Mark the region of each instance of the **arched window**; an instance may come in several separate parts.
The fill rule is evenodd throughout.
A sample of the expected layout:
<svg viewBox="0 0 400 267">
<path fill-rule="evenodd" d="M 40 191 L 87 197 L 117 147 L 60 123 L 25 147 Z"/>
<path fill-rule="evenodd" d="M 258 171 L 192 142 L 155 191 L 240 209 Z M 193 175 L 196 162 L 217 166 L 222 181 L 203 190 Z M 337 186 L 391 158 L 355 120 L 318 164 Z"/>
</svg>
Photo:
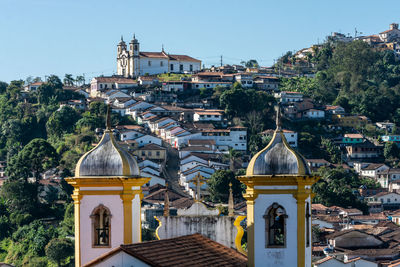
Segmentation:
<svg viewBox="0 0 400 267">
<path fill-rule="evenodd" d="M 265 215 L 263 216 L 265 220 L 265 238 L 266 242 L 265 246 L 275 248 L 286 247 L 286 218 L 288 217 L 284 208 L 277 203 L 273 203 L 266 211 Z"/>
<path fill-rule="evenodd" d="M 308 202 L 307 203 L 306 208 L 306 212 L 305 216 L 306 220 L 306 247 L 309 247 L 310 245 L 310 219 L 311 221 L 310 206 Z"/>
<path fill-rule="evenodd" d="M 111 218 L 111 214 L 108 208 L 101 204 L 93 210 L 92 215 L 91 213 L 92 224 L 93 242 L 93 246 L 100 247 L 106 246 L 106 247 L 110 246 L 110 236 Z"/>
</svg>

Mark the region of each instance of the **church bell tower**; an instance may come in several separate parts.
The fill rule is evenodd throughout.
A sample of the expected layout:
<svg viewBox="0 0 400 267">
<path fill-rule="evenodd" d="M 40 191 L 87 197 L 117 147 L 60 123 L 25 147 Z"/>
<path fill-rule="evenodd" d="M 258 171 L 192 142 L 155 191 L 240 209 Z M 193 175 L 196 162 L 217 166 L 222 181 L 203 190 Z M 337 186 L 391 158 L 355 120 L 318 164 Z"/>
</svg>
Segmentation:
<svg viewBox="0 0 400 267">
<path fill-rule="evenodd" d="M 138 77 L 140 74 L 140 59 L 139 61 L 140 46 L 139 42 L 136 38 L 134 33 L 133 38 L 130 43 L 130 52 L 129 50 L 130 58 L 130 76 L 134 77 Z"/>
<path fill-rule="evenodd" d="M 312 196 L 311 187 L 320 177 L 312 176 L 305 159 L 288 144 L 279 124 L 279 108 L 277 118 L 277 128 L 270 143 L 253 157 L 250 162 L 245 175 L 237 178 L 247 186 L 244 196 L 247 202 L 248 267 L 271 266 L 312 267 L 311 200 Z"/>
<path fill-rule="evenodd" d="M 140 187 L 151 179 L 140 177 L 138 165 L 133 155 L 119 147 L 113 135 L 110 124 L 110 109 L 107 114 L 107 128 L 96 147 L 81 157 L 76 166 L 74 177 L 65 180 L 75 188 L 72 197 L 74 201 L 75 231 L 75 266 L 79 267 L 121 245 L 141 242 L 141 200 L 143 195 Z"/>
<path fill-rule="evenodd" d="M 127 47 L 125 41 L 124 41 L 122 36 L 121 35 L 121 40 L 117 46 L 117 74 L 122 76 L 127 77 L 129 69 L 128 62 L 129 56 L 127 51 Z"/>
</svg>

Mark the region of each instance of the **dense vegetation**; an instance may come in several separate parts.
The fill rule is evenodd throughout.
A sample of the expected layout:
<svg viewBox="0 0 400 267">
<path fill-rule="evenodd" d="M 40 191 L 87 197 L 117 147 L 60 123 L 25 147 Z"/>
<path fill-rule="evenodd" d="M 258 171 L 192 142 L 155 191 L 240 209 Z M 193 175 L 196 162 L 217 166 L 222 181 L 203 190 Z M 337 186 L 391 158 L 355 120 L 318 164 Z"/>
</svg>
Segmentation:
<svg viewBox="0 0 400 267">
<path fill-rule="evenodd" d="M 310 56 L 310 61 L 315 67 L 316 73 L 315 78 L 302 77 L 286 79 L 282 80 L 282 90 L 299 91 L 323 104 L 337 104 L 342 106 L 348 112 L 365 115 L 373 121 L 391 120 L 397 123 L 400 123 L 400 62 L 396 60 L 393 51 L 385 50 L 386 51 L 377 50 L 371 47 L 366 43 L 362 41 L 356 41 L 348 43 L 337 43 L 327 42 L 320 47 L 314 47 L 315 56 Z"/>
<path fill-rule="evenodd" d="M 90 104 L 88 111 L 80 111 L 68 106 L 59 106 L 63 101 L 83 99 L 83 96 L 72 91 L 63 89 L 63 82 L 56 76 L 52 75 L 47 80 L 36 92 L 27 93 L 23 91 L 24 81 L 13 81 L 9 84 L 0 82 L 0 122 L 1 126 L 0 139 L 0 158 L 7 161 L 7 174 L 9 178 L 2 186 L 0 192 L 0 262 L 5 261 L 20 266 L 44 266 L 55 264 L 59 266 L 73 264 L 73 243 L 70 239 L 73 235 L 73 208 L 70 197 L 72 189 L 65 181 L 61 179 L 59 186 L 48 185 L 41 182 L 44 173 L 53 174 L 63 177 L 73 175 L 75 164 L 81 155 L 92 147 L 92 143 L 96 142 L 95 128 L 105 126 L 106 104 L 99 102 L 94 102 Z M 112 114 L 112 120 L 114 124 L 133 124 L 131 120 L 121 117 L 117 114 Z M 65 84 L 70 84 L 70 77 L 66 75 Z"/>
</svg>

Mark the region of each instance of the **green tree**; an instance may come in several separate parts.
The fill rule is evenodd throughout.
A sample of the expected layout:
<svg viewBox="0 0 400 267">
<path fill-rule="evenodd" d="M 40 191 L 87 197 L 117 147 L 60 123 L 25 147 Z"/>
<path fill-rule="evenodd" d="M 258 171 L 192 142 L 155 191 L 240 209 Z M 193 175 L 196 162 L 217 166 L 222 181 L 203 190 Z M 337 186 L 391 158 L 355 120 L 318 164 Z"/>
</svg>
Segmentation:
<svg viewBox="0 0 400 267">
<path fill-rule="evenodd" d="M 75 80 L 74 79 L 72 75 L 73 74 L 65 74 L 65 77 L 63 81 L 64 81 L 64 85 L 72 86 L 73 85 Z"/>
<path fill-rule="evenodd" d="M 9 177 L 18 179 L 21 178 L 27 179 L 32 173 L 38 183 L 41 176 L 42 172 L 58 165 L 58 155 L 55 149 L 44 139 L 36 138 L 30 142 L 8 163 L 7 172 Z"/>
<path fill-rule="evenodd" d="M 37 185 L 28 182 L 24 180 L 7 180 L 1 188 L 0 193 L 1 198 L 5 200 L 5 204 L 7 208 L 7 213 L 10 217 L 10 220 L 14 221 L 14 223 L 19 224 L 23 222 L 27 219 L 29 220 L 30 216 L 17 216 L 24 214 L 36 214 L 38 205 L 37 190 Z"/>
<path fill-rule="evenodd" d="M 64 264 L 68 258 L 73 256 L 74 250 L 74 246 L 72 242 L 68 239 L 61 239 L 55 238 L 50 241 L 45 248 L 46 254 L 47 257 L 53 262 L 57 264 L 57 266 L 62 266 L 63 262 Z"/>
<path fill-rule="evenodd" d="M 46 124 L 47 133 L 51 136 L 57 137 L 61 137 L 64 134 L 73 132 L 75 123 L 76 123 L 79 118 L 79 114 L 72 108 L 68 106 L 65 106 L 61 108 L 61 109 L 54 112 L 53 113 Z"/>
<path fill-rule="evenodd" d="M 8 86 L 9 85 L 5 82 L 0 81 L 0 94 L 1 94 L 5 93 Z"/>
<path fill-rule="evenodd" d="M 398 159 L 399 157 L 399 152 L 400 152 L 399 148 L 396 143 L 392 142 L 386 142 L 384 148 L 384 155 L 385 159 Z"/>
<path fill-rule="evenodd" d="M 75 80 L 76 82 L 77 83 L 81 85 L 84 85 L 85 84 L 85 80 L 84 76 L 78 75 Z"/>
<path fill-rule="evenodd" d="M 232 183 L 233 197 L 240 199 L 242 198 L 243 189 L 242 185 L 235 177 L 235 173 L 229 170 L 217 170 L 210 178 L 207 182 L 209 187 L 210 196 L 211 200 L 215 203 L 220 202 L 226 203 L 228 201 L 229 193 L 229 183 Z"/>
<path fill-rule="evenodd" d="M 318 170 L 318 175 L 322 176 L 318 182 L 313 185 L 313 192 L 316 194 L 314 200 L 315 203 L 321 203 L 326 206 L 330 206 L 335 205 L 346 208 L 350 206 L 361 210 L 366 213 L 367 209 L 367 205 L 359 200 L 353 192 L 359 188 L 362 185 L 360 180 L 355 172 L 341 168 L 332 169 L 323 167 Z"/>
<path fill-rule="evenodd" d="M 327 159 L 332 163 L 341 163 L 341 152 L 338 146 L 337 146 L 329 139 L 321 137 L 321 150 L 325 152 L 326 156 Z"/>
</svg>

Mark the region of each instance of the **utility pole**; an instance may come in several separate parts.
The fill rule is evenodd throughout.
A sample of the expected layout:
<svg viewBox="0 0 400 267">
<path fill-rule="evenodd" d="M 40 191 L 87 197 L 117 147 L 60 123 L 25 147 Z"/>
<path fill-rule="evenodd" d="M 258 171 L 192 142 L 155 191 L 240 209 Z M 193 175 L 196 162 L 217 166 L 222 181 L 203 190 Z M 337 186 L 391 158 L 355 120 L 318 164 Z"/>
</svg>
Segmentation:
<svg viewBox="0 0 400 267">
<path fill-rule="evenodd" d="M 223 56 L 221 55 L 220 60 L 220 64 L 222 68 L 223 65 Z"/>
</svg>

